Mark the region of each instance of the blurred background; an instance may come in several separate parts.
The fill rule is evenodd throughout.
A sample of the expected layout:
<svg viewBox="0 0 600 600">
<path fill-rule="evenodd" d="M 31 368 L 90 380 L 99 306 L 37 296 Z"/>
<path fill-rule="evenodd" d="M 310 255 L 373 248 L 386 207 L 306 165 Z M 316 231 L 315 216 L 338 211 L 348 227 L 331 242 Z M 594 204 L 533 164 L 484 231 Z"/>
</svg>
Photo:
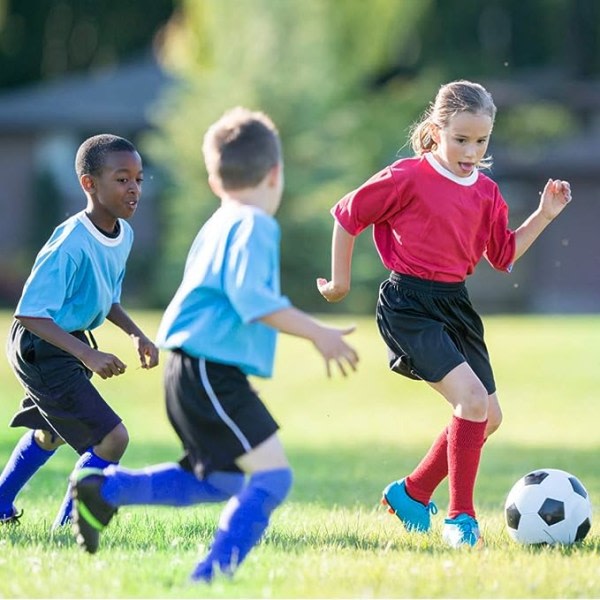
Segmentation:
<svg viewBox="0 0 600 600">
<path fill-rule="evenodd" d="M 311 311 L 372 313 L 379 283 L 386 275 L 367 231 L 358 239 L 353 268 L 353 291 L 341 305 L 328 305 L 317 293 L 314 278 L 330 274 L 331 205 L 382 167 L 411 152 L 406 143 L 409 129 L 446 81 L 463 78 L 480 82 L 492 93 L 499 110 L 490 149 L 495 161 L 491 171 L 511 209 L 511 227 L 517 227 L 537 206 L 541 189 L 549 177 L 570 180 L 575 201 L 543 234 L 511 275 L 496 273 L 483 263 L 468 284 L 474 303 L 484 313 L 597 313 L 600 306 L 600 165 L 600 2 L 594 0 L 217 0 L 0 0 L 0 307 L 13 308 L 39 248 L 58 223 L 86 206 L 73 169 L 75 152 L 85 137 L 109 131 L 134 141 L 144 158 L 145 178 L 143 200 L 132 222 L 136 235 L 122 301 L 127 308 L 163 308 L 178 285 L 188 247 L 201 224 L 217 207 L 217 199 L 209 192 L 201 154 L 202 137 L 207 126 L 229 108 L 239 104 L 269 112 L 281 131 L 286 165 L 286 190 L 278 218 L 282 228 L 282 288 L 298 306 Z"/>
</svg>

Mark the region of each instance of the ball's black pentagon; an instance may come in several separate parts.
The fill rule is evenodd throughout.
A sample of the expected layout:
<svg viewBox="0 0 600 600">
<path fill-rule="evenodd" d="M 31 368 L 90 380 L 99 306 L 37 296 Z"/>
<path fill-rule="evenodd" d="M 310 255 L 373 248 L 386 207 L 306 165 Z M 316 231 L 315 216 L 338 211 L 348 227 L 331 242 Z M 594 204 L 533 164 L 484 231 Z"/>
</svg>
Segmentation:
<svg viewBox="0 0 600 600">
<path fill-rule="evenodd" d="M 514 503 L 506 508 L 505 514 L 508 527 L 512 529 L 517 530 L 521 519 L 521 515 L 516 505 Z"/>
<path fill-rule="evenodd" d="M 549 525 L 554 525 L 564 520 L 565 516 L 564 504 L 562 501 L 550 498 L 547 498 L 538 511 L 538 515 Z"/>
<path fill-rule="evenodd" d="M 524 485 L 538 485 L 548 477 L 549 473 L 542 471 L 535 471 L 528 474 L 524 477 Z"/>
<path fill-rule="evenodd" d="M 581 483 L 576 477 L 572 476 L 570 478 L 569 476 L 569 481 L 575 493 L 576 493 L 584 498 L 587 498 L 588 496 L 587 492 Z"/>
<path fill-rule="evenodd" d="M 583 540 L 586 536 L 590 530 L 591 526 L 591 522 L 589 518 L 586 518 L 579 526 L 576 533 L 575 540 L 577 542 Z"/>
</svg>

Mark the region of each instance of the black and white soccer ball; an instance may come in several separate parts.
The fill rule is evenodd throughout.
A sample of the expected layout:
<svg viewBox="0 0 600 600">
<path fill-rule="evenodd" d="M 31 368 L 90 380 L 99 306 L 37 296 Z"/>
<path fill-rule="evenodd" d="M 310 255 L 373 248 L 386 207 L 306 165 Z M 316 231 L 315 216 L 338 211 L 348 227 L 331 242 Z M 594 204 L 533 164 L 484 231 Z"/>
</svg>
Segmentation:
<svg viewBox="0 0 600 600">
<path fill-rule="evenodd" d="M 505 502 L 505 518 L 509 534 L 513 539 L 522 544 L 571 544 L 583 540 L 591 528 L 592 510 L 589 494 L 579 479 L 566 471 L 555 469 L 539 469 L 529 473 L 517 481 L 509 492 Z"/>
</svg>

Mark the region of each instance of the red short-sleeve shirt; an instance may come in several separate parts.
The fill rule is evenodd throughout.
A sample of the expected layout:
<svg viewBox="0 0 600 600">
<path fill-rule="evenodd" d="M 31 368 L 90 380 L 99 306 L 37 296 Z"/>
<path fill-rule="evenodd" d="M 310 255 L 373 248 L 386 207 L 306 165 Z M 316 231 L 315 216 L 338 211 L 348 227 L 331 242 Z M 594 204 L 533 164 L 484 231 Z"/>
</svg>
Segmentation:
<svg viewBox="0 0 600 600">
<path fill-rule="evenodd" d="M 498 270 L 510 271 L 515 253 L 515 234 L 508 226 L 508 207 L 499 190 L 497 184 L 477 170 L 469 177 L 457 177 L 442 166 L 429 152 L 422 156 L 400 160 L 378 172 L 361 186 L 341 199 L 332 209 L 333 216 L 348 233 L 355 236 L 372 224 L 375 245 L 384 265 L 390 270 L 424 279 L 445 282 L 457 282 L 465 280 L 483 256 Z"/>
</svg>

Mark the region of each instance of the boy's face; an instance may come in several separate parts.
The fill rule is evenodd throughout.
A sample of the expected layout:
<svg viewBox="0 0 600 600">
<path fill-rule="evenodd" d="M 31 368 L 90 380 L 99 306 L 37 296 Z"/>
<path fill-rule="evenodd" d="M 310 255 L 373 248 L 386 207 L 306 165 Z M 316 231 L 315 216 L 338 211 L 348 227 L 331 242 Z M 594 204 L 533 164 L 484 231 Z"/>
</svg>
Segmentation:
<svg viewBox="0 0 600 600">
<path fill-rule="evenodd" d="M 117 218 L 127 219 L 131 218 L 135 212 L 142 193 L 143 172 L 141 156 L 136 152 L 120 151 L 109 153 L 106 157 L 104 165 L 99 175 L 84 175 L 81 179 L 82 186 L 86 192 L 92 205 L 90 216 L 98 220 L 97 224 L 114 222 Z"/>
</svg>

